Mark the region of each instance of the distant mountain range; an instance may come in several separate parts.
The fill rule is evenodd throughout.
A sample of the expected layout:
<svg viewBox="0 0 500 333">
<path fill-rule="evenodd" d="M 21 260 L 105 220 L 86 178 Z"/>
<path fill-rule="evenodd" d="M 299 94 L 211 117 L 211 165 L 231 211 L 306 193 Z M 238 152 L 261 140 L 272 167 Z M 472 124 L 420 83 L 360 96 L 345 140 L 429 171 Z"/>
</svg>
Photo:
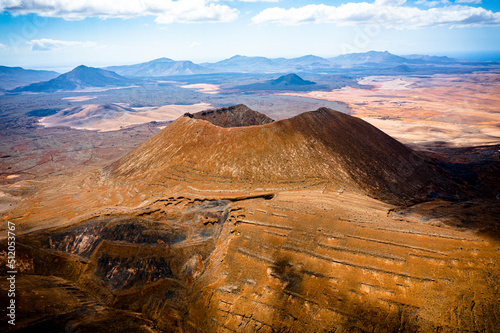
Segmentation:
<svg viewBox="0 0 500 333">
<path fill-rule="evenodd" d="M 53 71 L 37 70 L 27 70 L 20 67 L 12 67 L 0 66 L 0 90 L 8 90 L 16 88 L 16 87 L 25 86 L 32 83 L 50 80 L 61 74 Z"/>
<path fill-rule="evenodd" d="M 354 53 L 342 55 L 328 59 L 312 55 L 289 59 L 281 58 L 252 57 L 237 55 L 227 59 L 213 63 L 196 64 L 190 61 L 177 61 L 167 58 L 161 58 L 143 63 L 124 66 L 112 66 L 101 69 L 83 66 L 78 67 L 67 73 L 60 75 L 56 72 L 44 71 L 26 70 L 19 67 L 10 67 L 0 66 L 0 92 L 34 92 L 70 91 L 89 88 L 120 87 L 131 85 L 137 78 L 179 76 L 202 74 L 235 73 L 269 74 L 296 73 L 329 74 L 345 74 L 345 73 L 395 75 L 405 73 L 430 74 L 434 73 L 463 72 L 475 70 L 475 66 L 482 66 L 499 65 L 499 63 L 470 62 L 441 56 L 417 55 L 398 56 L 387 52 L 370 51 L 365 53 Z M 301 78 L 296 75 L 284 78 L 279 82 L 269 81 L 247 85 L 247 88 L 258 90 L 279 90 L 288 85 L 288 90 L 307 90 L 307 85 L 301 82 Z M 291 84 L 297 89 L 289 89 Z"/>
<path fill-rule="evenodd" d="M 202 65 L 207 68 L 210 68 L 218 72 L 259 72 L 263 73 L 271 71 L 275 71 L 277 64 L 271 59 L 263 57 L 252 57 L 237 55 L 232 57 L 215 63 L 203 63 Z"/>
<path fill-rule="evenodd" d="M 313 71 L 318 69 L 334 67 L 334 65 L 327 59 L 312 55 L 289 59 L 283 58 L 277 58 L 271 59 L 263 57 L 250 57 L 237 55 L 228 59 L 213 63 L 204 63 L 203 66 L 212 70 L 221 72 L 236 72 L 259 73 L 272 73 Z"/>
<path fill-rule="evenodd" d="M 149 62 L 132 65 L 106 67 L 103 69 L 112 71 L 120 75 L 146 77 L 180 75 L 203 74 L 212 72 L 212 70 L 196 64 L 190 61 L 177 61 L 167 58 L 160 58 Z"/>
<path fill-rule="evenodd" d="M 399 56 L 390 53 L 386 51 L 384 52 L 371 51 L 364 53 L 354 53 L 337 56 L 338 57 L 329 58 L 330 62 L 338 65 L 344 67 L 351 67 L 357 65 L 369 65 L 374 64 L 378 65 L 383 64 L 390 65 L 397 64 L 412 63 L 412 60 Z"/>
<path fill-rule="evenodd" d="M 81 65 L 69 72 L 61 75 L 55 78 L 45 82 L 34 83 L 24 87 L 19 87 L 11 91 L 14 92 L 44 92 L 67 91 L 71 91 L 90 88 L 117 87 L 121 87 L 130 85 L 134 82 L 113 72 L 101 69 Z"/>
<path fill-rule="evenodd" d="M 411 60 L 415 63 L 433 63 L 437 64 L 452 63 L 466 62 L 467 61 L 459 60 L 454 58 L 450 58 L 445 56 L 436 56 L 422 55 L 418 55 L 412 54 L 414 55 L 405 55 L 404 58 Z"/>
<path fill-rule="evenodd" d="M 342 67 L 354 67 L 359 66 L 363 67 L 378 66 L 384 65 L 389 67 L 393 66 L 396 67 L 399 65 L 445 65 L 466 63 L 468 62 L 444 56 L 414 55 L 399 56 L 386 52 L 370 51 L 365 53 L 354 53 L 342 55 L 328 59 L 329 61 Z"/>
<path fill-rule="evenodd" d="M 392 68 L 402 65 L 413 66 L 462 64 L 466 62 L 446 57 L 419 55 L 399 56 L 386 52 L 371 51 L 364 53 L 354 53 L 342 55 L 328 59 L 312 55 L 289 59 L 285 58 L 279 58 L 253 57 L 237 55 L 227 59 L 213 63 L 206 63 L 196 64 L 190 61 L 176 61 L 166 58 L 162 58 L 139 64 L 124 66 L 117 66 L 105 67 L 104 69 L 114 71 L 119 74 L 125 76 L 150 77 L 184 75 L 219 73 L 273 73 L 308 72 L 315 73 L 346 68 Z"/>
</svg>

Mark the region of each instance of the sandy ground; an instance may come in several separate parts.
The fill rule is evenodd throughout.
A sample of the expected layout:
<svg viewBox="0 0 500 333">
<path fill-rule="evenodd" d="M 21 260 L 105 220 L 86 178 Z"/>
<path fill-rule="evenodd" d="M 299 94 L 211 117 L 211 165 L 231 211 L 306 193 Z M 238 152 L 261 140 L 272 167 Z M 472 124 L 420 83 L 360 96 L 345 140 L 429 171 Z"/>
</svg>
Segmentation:
<svg viewBox="0 0 500 333">
<path fill-rule="evenodd" d="M 62 98 L 62 100 L 66 100 L 70 102 L 81 102 L 93 99 L 94 99 L 98 96 L 76 96 L 72 97 L 66 97 Z"/>
<path fill-rule="evenodd" d="M 75 129 L 94 130 L 103 132 L 119 130 L 134 125 L 156 121 L 172 121 L 188 112 L 196 112 L 211 108 L 210 104 L 204 103 L 200 103 L 192 105 L 166 105 L 159 107 L 153 107 L 131 108 L 122 104 L 118 104 L 124 108 L 123 112 L 105 113 L 100 112 L 101 105 L 92 104 L 83 106 L 80 112 L 70 115 L 62 115 L 64 110 L 57 114 L 39 119 L 39 123 L 46 127 L 67 126 Z"/>
<path fill-rule="evenodd" d="M 185 85 L 181 86 L 181 88 L 194 89 L 200 92 L 208 94 L 216 94 L 220 92 L 220 85 L 210 84 L 191 84 L 189 85 Z"/>
<path fill-rule="evenodd" d="M 364 119 L 402 142 L 427 145 L 440 144 L 445 140 L 449 146 L 470 146 L 500 143 L 500 73 L 489 72 L 460 75 L 435 75 L 429 78 L 423 78 L 408 76 L 367 77 L 360 80 L 361 84 L 369 84 L 375 87 L 370 90 L 347 87 L 329 92 L 317 91 L 306 93 L 290 93 L 286 95 L 303 96 L 326 100 L 333 100 L 347 103 L 354 115 Z"/>
<path fill-rule="evenodd" d="M 399 77 L 395 78 L 391 76 L 387 77 L 388 76 L 370 76 L 360 79 L 358 82 L 361 84 L 370 85 L 374 85 L 378 87 L 378 89 L 391 90 L 406 90 L 410 88 L 410 86 L 418 80 L 417 78 L 405 77 Z"/>
</svg>

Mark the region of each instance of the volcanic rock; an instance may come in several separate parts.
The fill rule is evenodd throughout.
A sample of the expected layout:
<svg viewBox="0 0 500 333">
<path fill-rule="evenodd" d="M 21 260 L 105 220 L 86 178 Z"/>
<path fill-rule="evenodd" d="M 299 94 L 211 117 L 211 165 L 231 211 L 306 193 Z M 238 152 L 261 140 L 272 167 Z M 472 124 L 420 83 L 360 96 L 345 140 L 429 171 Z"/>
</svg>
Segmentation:
<svg viewBox="0 0 500 333">
<path fill-rule="evenodd" d="M 188 113 L 184 115 L 191 118 L 206 120 L 217 126 L 226 128 L 233 127 L 242 127 L 247 126 L 262 125 L 274 122 L 274 120 L 263 114 L 252 110 L 244 105 L 240 104 L 238 105 L 212 110 L 201 111 L 193 114 Z"/>
</svg>

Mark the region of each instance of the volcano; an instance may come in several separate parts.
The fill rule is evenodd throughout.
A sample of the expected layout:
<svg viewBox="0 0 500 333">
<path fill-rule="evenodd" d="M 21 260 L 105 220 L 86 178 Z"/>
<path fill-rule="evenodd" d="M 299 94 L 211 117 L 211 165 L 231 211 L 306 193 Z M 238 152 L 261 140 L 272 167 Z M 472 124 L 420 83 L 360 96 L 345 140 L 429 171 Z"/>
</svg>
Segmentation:
<svg viewBox="0 0 500 333">
<path fill-rule="evenodd" d="M 323 183 L 340 188 L 348 186 L 353 187 L 376 198 L 395 203 L 409 202 L 423 197 L 445 185 L 438 167 L 365 121 L 324 107 L 292 118 L 257 126 L 242 126 L 241 118 L 251 120 L 250 125 L 262 123 L 255 121 L 257 112 L 240 105 L 236 114 L 231 108 L 199 113 L 195 116 L 185 115 L 107 169 L 112 178 L 125 179 L 147 179 L 152 182 L 168 182 L 177 181 L 200 185 L 204 188 L 215 190 L 227 187 L 227 183 L 236 188 L 266 188 L 270 184 L 282 184 L 286 188 L 295 186 L 306 187 L 314 184 Z M 229 119 L 237 119 L 235 127 L 227 126 L 232 123 Z"/>
</svg>

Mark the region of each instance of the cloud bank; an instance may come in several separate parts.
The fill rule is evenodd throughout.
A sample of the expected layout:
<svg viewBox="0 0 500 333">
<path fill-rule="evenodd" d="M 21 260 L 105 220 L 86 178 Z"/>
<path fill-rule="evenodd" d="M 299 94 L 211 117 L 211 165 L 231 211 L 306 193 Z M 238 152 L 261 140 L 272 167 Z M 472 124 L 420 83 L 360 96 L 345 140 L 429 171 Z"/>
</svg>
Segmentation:
<svg viewBox="0 0 500 333">
<path fill-rule="evenodd" d="M 456 3 L 464 3 L 477 4 L 481 4 L 482 2 L 482 0 L 455 0 Z"/>
<path fill-rule="evenodd" d="M 413 29 L 442 26 L 453 28 L 491 26 L 500 26 L 500 13 L 482 8 L 462 5 L 451 5 L 438 8 L 421 9 L 404 5 L 407 0 L 377 0 L 372 3 L 363 2 L 359 3 L 347 3 L 336 7 L 322 4 L 305 6 L 298 8 L 285 9 L 277 7 L 265 9 L 254 17 L 252 21 L 257 24 L 272 23 L 286 25 L 295 25 L 309 23 L 331 23 L 341 26 L 376 25 L 390 29 Z M 461 0 L 471 2 L 472 0 Z"/>
<path fill-rule="evenodd" d="M 239 16 L 239 11 L 228 6 L 214 3 L 214 0 L 124 0 L 116 1 L 94 0 L 0 0 L 0 11 L 7 11 L 14 15 L 36 14 L 40 16 L 49 17 L 58 17 L 67 20 L 80 20 L 90 17 L 98 17 L 102 19 L 111 18 L 130 18 L 140 16 L 156 16 L 155 22 L 162 24 L 179 23 L 214 22 L 228 22 L 233 21 Z"/>
<path fill-rule="evenodd" d="M 39 39 L 33 40 L 27 42 L 30 47 L 32 51 L 45 51 L 58 50 L 71 47 L 84 47 L 95 46 L 96 44 L 92 42 L 65 41 L 49 39 Z"/>
</svg>

